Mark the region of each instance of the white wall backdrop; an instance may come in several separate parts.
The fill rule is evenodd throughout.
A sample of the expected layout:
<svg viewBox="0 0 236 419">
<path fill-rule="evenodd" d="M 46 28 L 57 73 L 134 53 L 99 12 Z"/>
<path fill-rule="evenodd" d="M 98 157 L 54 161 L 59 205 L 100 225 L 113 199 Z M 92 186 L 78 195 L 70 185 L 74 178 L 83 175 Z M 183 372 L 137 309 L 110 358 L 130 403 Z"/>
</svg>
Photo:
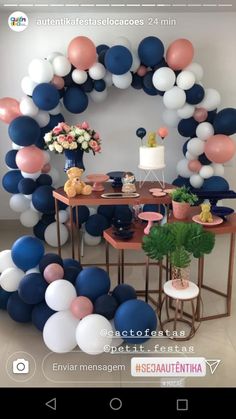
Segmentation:
<svg viewBox="0 0 236 419">
<path fill-rule="evenodd" d="M 43 15 L 29 14 L 30 25 L 24 32 L 18 33 L 11 31 L 7 24 L 7 14 L 2 13 L 0 25 L 0 47 L 1 67 L 0 97 L 8 96 L 19 99 L 23 96 L 20 86 L 21 79 L 26 75 L 28 65 L 33 58 L 39 57 L 43 58 L 53 51 L 58 51 L 65 53 L 70 40 L 76 36 L 83 35 L 90 37 L 96 44 L 105 43 L 109 44 L 119 36 L 125 36 L 129 38 L 135 48 L 145 36 L 154 35 L 159 37 L 167 47 L 169 43 L 178 38 L 188 38 L 193 44 L 195 48 L 195 54 L 194 61 L 199 62 L 204 68 L 203 84 L 207 87 L 216 88 L 221 93 L 222 99 L 221 108 L 231 106 L 236 108 L 236 85 L 235 81 L 236 61 L 235 41 L 236 37 L 235 13 L 194 14 L 156 15 L 159 19 L 161 17 L 176 18 L 176 25 L 168 26 L 151 25 L 137 26 L 111 26 L 107 27 L 89 26 L 36 26 L 36 18 L 50 17 L 49 13 Z M 90 103 L 88 109 L 82 115 L 72 116 L 64 113 L 66 121 L 70 123 L 86 120 L 100 133 L 103 140 L 103 149 L 101 155 L 95 157 L 91 154 L 86 155 L 84 160 L 87 173 L 105 173 L 112 170 L 131 170 L 138 176 L 138 151 L 139 141 L 135 134 L 136 129 L 141 126 L 145 127 L 147 131 L 155 130 L 163 124 L 161 117 L 163 109 L 161 96 L 152 97 L 131 88 L 123 91 L 112 87 L 106 101 L 100 104 Z M 170 129 L 170 133 L 166 143 L 166 179 L 171 182 L 176 176 L 175 167 L 177 162 L 182 156 L 182 146 L 185 140 L 180 137 L 176 129 Z M 8 125 L 0 123 L 0 175 L 1 179 L 7 170 L 4 163 L 5 154 L 12 147 L 7 132 Z M 10 195 L 1 188 L 0 193 L 0 219 L 17 218 L 16 213 L 11 212 L 8 204 Z M 230 183 L 232 189 L 236 189 L 236 176 L 235 164 L 231 163 L 226 169 L 225 177 Z M 60 168 L 62 174 L 61 183 L 65 182 L 63 170 L 64 158 L 53 155 L 54 165 Z M 135 18 L 143 18 L 147 22 L 151 14 L 139 15 L 135 13 Z M 94 13 L 93 17 L 105 17 Z M 111 18 L 120 16 L 109 14 Z M 80 15 L 81 19 L 89 16 Z M 69 17 L 69 13 L 62 16 Z"/>
</svg>

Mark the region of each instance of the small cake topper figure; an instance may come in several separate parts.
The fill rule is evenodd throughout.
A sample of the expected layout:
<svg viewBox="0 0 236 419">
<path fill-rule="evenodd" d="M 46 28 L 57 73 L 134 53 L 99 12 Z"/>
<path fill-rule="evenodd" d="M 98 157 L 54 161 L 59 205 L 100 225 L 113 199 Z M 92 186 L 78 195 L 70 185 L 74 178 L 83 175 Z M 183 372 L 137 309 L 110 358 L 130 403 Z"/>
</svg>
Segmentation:
<svg viewBox="0 0 236 419">
<path fill-rule="evenodd" d="M 157 147 L 158 143 L 157 145 L 156 134 L 155 132 L 149 132 L 147 142 L 147 146 L 150 147 Z"/>
<path fill-rule="evenodd" d="M 136 192 L 135 181 L 135 177 L 133 173 L 131 172 L 125 172 L 122 179 L 123 186 L 122 187 L 122 192 L 127 193 L 129 193 Z"/>
</svg>

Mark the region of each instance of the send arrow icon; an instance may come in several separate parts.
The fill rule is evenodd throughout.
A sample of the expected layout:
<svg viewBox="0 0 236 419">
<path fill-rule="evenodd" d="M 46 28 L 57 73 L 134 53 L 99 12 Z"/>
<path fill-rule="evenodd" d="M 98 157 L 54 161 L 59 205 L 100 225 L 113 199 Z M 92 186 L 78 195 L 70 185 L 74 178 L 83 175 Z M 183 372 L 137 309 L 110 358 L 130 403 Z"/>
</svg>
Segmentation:
<svg viewBox="0 0 236 419">
<path fill-rule="evenodd" d="M 222 360 L 211 359 L 207 359 L 209 360 L 205 360 L 207 365 L 209 366 L 211 373 L 211 374 L 215 374 L 214 373 L 219 365 L 221 361 Z"/>
<path fill-rule="evenodd" d="M 54 398 L 45 403 L 46 406 L 53 410 L 56 410 L 57 407 L 56 398 Z"/>
</svg>

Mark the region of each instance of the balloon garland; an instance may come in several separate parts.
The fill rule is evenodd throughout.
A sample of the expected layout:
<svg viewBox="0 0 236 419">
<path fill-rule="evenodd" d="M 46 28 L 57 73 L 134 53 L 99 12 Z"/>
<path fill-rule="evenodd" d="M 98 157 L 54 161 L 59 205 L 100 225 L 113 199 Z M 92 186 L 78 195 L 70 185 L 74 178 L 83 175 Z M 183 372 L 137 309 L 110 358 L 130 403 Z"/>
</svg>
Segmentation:
<svg viewBox="0 0 236 419">
<path fill-rule="evenodd" d="M 169 127 L 177 127 L 179 134 L 188 139 L 183 147 L 184 158 L 177 163 L 177 171 L 178 177 L 173 183 L 180 186 L 184 184 L 207 191 L 229 189 L 228 183 L 224 178 L 224 164 L 235 155 L 235 143 L 230 136 L 236 133 L 236 108 L 227 108 L 217 111 L 221 100 L 219 92 L 211 88 L 205 88 L 202 84 L 203 70 L 201 66 L 193 61 L 194 47 L 188 39 L 178 39 L 171 43 L 166 51 L 161 40 L 154 36 L 145 37 L 139 44 L 137 51 L 133 50 L 128 39 L 121 36 L 113 46 L 103 44 L 96 47 L 88 37 L 78 36 L 69 43 L 66 57 L 58 52 L 53 52 L 45 59 L 38 58 L 31 61 L 28 68 L 28 75 L 21 80 L 21 87 L 25 96 L 20 102 L 8 97 L 0 99 L 0 119 L 9 125 L 9 136 L 12 142 L 12 149 L 6 154 L 5 161 L 9 170 L 2 179 L 3 188 L 13 195 L 10 200 L 10 208 L 21 213 L 20 220 L 26 227 L 34 227 L 34 233 L 41 239 L 46 237 L 52 246 L 55 241 L 56 231 L 54 207 L 52 197 L 52 192 L 59 179 L 59 173 L 50 164 L 50 154 L 44 151 L 44 135 L 65 119 L 62 114 L 63 107 L 72 114 L 80 114 L 88 108 L 89 97 L 95 102 L 100 102 L 106 99 L 109 87 L 113 85 L 121 90 L 132 87 L 138 90 L 142 89 L 148 95 L 162 97 L 164 105 L 163 120 Z M 60 214 L 62 243 L 67 240 L 68 232 L 64 224 L 69 219 L 62 205 Z M 94 229 L 90 227 L 95 221 L 86 217 L 88 242 Z M 103 217 L 98 227 L 101 231 L 107 220 L 102 214 L 93 214 L 92 217 Z M 99 236 L 97 231 L 94 237 Z"/>
</svg>

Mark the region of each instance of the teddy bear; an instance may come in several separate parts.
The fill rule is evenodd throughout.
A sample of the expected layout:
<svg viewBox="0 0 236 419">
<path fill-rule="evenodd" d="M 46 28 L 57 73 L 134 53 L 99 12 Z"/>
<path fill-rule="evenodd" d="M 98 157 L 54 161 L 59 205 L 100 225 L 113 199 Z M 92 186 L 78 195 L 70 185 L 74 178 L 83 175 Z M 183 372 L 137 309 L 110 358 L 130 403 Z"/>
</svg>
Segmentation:
<svg viewBox="0 0 236 419">
<path fill-rule="evenodd" d="M 157 145 L 156 136 L 155 132 L 151 132 L 148 134 L 147 145 L 149 147 L 156 147 Z"/>
<path fill-rule="evenodd" d="M 213 222 L 213 218 L 211 213 L 210 210 L 211 209 L 211 205 L 207 203 L 203 203 L 202 205 L 201 203 L 201 210 L 202 210 L 199 216 L 200 220 L 205 223 L 211 223 Z"/>
<path fill-rule="evenodd" d="M 67 175 L 69 179 L 66 182 L 64 186 L 64 190 L 69 198 L 72 198 L 79 194 L 86 195 L 90 195 L 92 192 L 92 186 L 88 185 L 86 185 L 81 179 L 81 177 L 83 173 L 83 169 L 75 167 L 72 167 L 66 171 Z"/>
</svg>

